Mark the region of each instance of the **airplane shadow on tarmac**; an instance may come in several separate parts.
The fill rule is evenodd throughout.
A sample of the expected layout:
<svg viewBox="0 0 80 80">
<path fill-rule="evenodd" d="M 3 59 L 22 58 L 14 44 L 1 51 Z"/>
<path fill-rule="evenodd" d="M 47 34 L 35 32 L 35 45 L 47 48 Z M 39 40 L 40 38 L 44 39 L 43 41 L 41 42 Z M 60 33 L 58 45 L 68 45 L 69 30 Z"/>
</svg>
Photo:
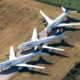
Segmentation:
<svg viewBox="0 0 80 80">
<path fill-rule="evenodd" d="M 20 53 L 20 54 L 25 55 L 33 52 L 35 50 L 32 48 L 25 50 L 21 52 Z"/>
<path fill-rule="evenodd" d="M 68 56 L 61 54 L 51 51 L 50 51 L 47 49 L 43 49 L 43 52 L 47 52 L 49 55 L 54 56 L 54 55 L 57 56 L 66 58 L 70 58 Z"/>
<path fill-rule="evenodd" d="M 72 18 L 68 16 L 66 16 L 67 20 L 63 21 L 63 23 L 67 23 L 74 22 L 80 22 L 80 20 Z"/>
<path fill-rule="evenodd" d="M 13 67 L 9 67 L 11 68 L 6 69 L 1 72 L 0 71 L 0 75 L 4 75 L 2 74 L 6 75 L 8 74 L 15 73 L 17 70 L 17 68 Z"/>
<path fill-rule="evenodd" d="M 40 56 L 38 60 L 33 61 L 29 61 L 28 64 L 36 65 L 37 64 L 42 64 L 53 65 L 53 63 L 51 63 L 46 60 Z"/>
<path fill-rule="evenodd" d="M 75 32 L 76 31 L 80 31 L 80 28 L 76 28 L 76 27 L 73 28 L 69 27 L 71 28 L 64 27 L 63 30 L 63 32 L 70 31 Z M 56 35 L 58 29 L 61 29 L 59 28 L 55 28 L 51 30 L 52 31 L 47 34 L 48 38 L 50 36 Z"/>
<path fill-rule="evenodd" d="M 48 44 L 48 46 L 55 47 L 63 46 L 64 47 L 74 47 L 74 46 L 70 44 L 63 39 L 62 39 L 60 43 Z"/>
<path fill-rule="evenodd" d="M 53 63 L 51 63 L 44 59 L 40 56 L 38 60 L 32 61 L 27 62 L 27 64 L 35 65 L 38 64 L 42 64 L 53 65 Z M 29 70 L 28 68 L 23 68 L 23 69 L 18 72 L 22 72 L 20 73 L 24 72 L 28 72 L 32 74 L 37 74 L 49 76 L 49 74 L 43 72 L 32 70 L 34 69 Z"/>
<path fill-rule="evenodd" d="M 43 72 L 42 72 L 34 70 L 30 70 L 27 68 L 23 68 L 20 72 L 19 70 L 20 73 L 25 72 L 29 72 L 31 74 L 36 74 L 48 76 L 51 75 Z"/>
<path fill-rule="evenodd" d="M 61 54 L 53 52 L 49 52 L 50 55 L 53 56 L 55 56 L 53 55 L 61 57 L 70 58 L 68 56 Z"/>
<path fill-rule="evenodd" d="M 5 70 L 1 72 L 0 71 L 0 75 L 6 75 L 11 74 L 17 72 L 17 71 L 21 73 L 24 72 L 28 72 L 32 74 L 37 74 L 49 76 L 50 75 L 46 73 L 33 70 L 29 70 L 29 69 L 25 67 L 20 70 L 19 71 L 17 67 L 13 68 L 15 67 L 11 67 L 11 68 Z"/>
</svg>

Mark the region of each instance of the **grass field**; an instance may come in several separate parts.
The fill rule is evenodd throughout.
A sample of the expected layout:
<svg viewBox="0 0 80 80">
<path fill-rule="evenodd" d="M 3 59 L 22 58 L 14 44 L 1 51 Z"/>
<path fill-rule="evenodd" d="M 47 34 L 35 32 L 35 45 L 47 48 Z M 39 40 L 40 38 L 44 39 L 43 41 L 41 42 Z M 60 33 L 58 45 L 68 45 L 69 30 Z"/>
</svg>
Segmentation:
<svg viewBox="0 0 80 80">
<path fill-rule="evenodd" d="M 44 27 L 41 21 L 41 17 L 42 17 L 39 12 L 40 9 L 44 11 L 47 15 L 53 19 L 54 19 L 59 16 L 62 12 L 62 10 L 58 7 L 53 6 L 46 4 L 38 2 L 34 0 L 5 0 L 1 0 L 0 5 L 1 5 L 0 10 L 0 60 L 1 62 L 5 60 L 6 56 L 5 56 L 9 51 L 9 47 L 12 45 L 14 45 L 16 52 L 17 50 L 17 48 L 16 47 L 21 43 L 28 40 L 29 39 L 28 35 L 32 33 L 34 27 L 37 27 L 39 33 Z M 35 74 L 32 74 L 24 70 L 22 73 L 18 72 L 12 76 L 10 80 L 42 80 L 61 80 L 70 70 L 74 65 L 75 61 L 79 61 L 80 59 L 80 31 L 75 30 L 77 31 L 74 32 L 70 31 L 63 33 L 68 36 L 69 36 L 69 39 L 66 39 L 65 41 L 68 45 L 68 46 L 60 44 L 61 40 L 62 39 L 58 39 L 53 42 L 52 43 L 56 45 L 57 44 L 59 45 L 56 47 L 60 47 L 65 49 L 65 52 L 55 51 L 55 55 L 54 53 L 51 57 L 51 55 L 44 55 L 43 58 L 49 62 L 53 64 L 51 65 L 45 65 L 46 66 L 46 70 L 45 71 L 39 70 L 35 70 Z M 72 13 L 74 14 L 69 14 L 68 16 L 73 19 L 78 20 L 76 21 L 80 20 L 80 13 Z M 39 56 L 36 56 L 32 61 L 38 60 Z M 69 47 L 69 45 L 75 46 L 73 47 Z M 76 26 L 77 28 L 80 27 L 80 26 Z M 39 64 L 43 66 L 44 64 Z M 45 74 L 40 74 L 40 73 L 44 73 Z M 70 58 L 66 58 L 66 56 L 68 57 Z M 28 8 L 28 10 L 25 9 Z"/>
<path fill-rule="evenodd" d="M 35 0 L 38 1 L 49 4 L 55 6 L 62 7 L 63 5 L 66 9 L 67 6 L 69 1 L 71 2 L 71 9 L 76 10 L 78 10 L 80 13 L 80 0 L 68 0 L 70 1 L 66 0 Z"/>
</svg>

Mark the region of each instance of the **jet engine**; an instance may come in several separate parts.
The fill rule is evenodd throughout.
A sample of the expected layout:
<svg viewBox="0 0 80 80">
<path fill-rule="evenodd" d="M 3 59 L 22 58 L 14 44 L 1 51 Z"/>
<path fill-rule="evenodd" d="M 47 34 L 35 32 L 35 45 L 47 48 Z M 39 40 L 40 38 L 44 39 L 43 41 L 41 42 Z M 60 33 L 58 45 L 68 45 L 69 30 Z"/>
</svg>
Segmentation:
<svg viewBox="0 0 80 80">
<path fill-rule="evenodd" d="M 41 18 L 41 19 L 43 23 L 45 26 L 45 28 L 48 24 L 44 17 Z"/>
</svg>

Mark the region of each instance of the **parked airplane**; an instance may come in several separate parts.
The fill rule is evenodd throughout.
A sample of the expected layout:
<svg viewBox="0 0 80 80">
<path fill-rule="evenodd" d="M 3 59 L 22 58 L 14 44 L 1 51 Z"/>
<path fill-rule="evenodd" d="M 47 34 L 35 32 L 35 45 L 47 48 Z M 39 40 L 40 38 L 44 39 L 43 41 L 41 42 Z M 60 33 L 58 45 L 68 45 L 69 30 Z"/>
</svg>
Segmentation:
<svg viewBox="0 0 80 80">
<path fill-rule="evenodd" d="M 8 60 L 4 62 L 0 63 L 0 66 L 1 72 L 3 68 L 14 66 L 19 67 L 19 69 L 22 69 L 23 67 L 36 68 L 45 69 L 45 67 L 42 67 L 28 64 L 22 63 L 25 61 L 29 60 L 38 54 L 45 54 L 47 53 L 43 53 L 39 50 L 41 49 L 37 49 L 39 48 L 37 47 L 34 52 L 26 55 L 19 58 L 18 59 L 15 55 L 15 53 L 12 45 L 10 48 L 10 51 L 9 60 Z M 40 44 L 40 46 L 41 46 L 41 45 Z"/>
<path fill-rule="evenodd" d="M 70 9 L 70 4 L 69 2 L 67 9 L 66 9 L 63 7 L 60 8 L 64 11 L 63 12 L 59 17 L 54 20 L 50 19 L 47 15 L 40 10 L 40 12 L 43 17 L 42 19 L 44 24 L 46 27 L 44 30 L 44 31 L 49 32 L 54 28 L 61 27 L 71 26 L 71 27 L 76 25 L 80 25 L 80 23 L 61 23 L 64 18 L 70 13 L 76 12 L 78 11 L 72 11 L 68 10 Z"/>
<path fill-rule="evenodd" d="M 56 39 L 57 38 L 62 37 L 63 38 L 67 38 L 67 36 L 64 36 L 61 31 L 57 30 L 57 34 L 54 36 L 47 37 L 42 39 L 38 39 L 37 31 L 36 28 L 33 30 L 33 32 L 32 36 L 31 41 L 25 42 L 19 45 L 18 48 L 19 49 L 23 51 L 25 49 L 35 47 L 41 45 L 39 44 L 43 44 L 42 48 L 52 49 L 57 50 L 64 51 L 64 49 L 63 49 L 52 47 L 45 45 L 44 44 Z"/>
</svg>

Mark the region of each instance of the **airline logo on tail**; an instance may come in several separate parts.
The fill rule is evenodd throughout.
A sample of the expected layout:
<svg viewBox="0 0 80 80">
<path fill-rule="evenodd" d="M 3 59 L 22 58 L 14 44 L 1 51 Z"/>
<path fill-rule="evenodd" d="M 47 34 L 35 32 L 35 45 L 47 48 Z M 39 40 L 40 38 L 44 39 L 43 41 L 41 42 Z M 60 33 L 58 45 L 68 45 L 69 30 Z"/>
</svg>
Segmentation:
<svg viewBox="0 0 80 80">
<path fill-rule="evenodd" d="M 63 32 L 63 29 L 61 27 L 60 32 L 64 33 Z"/>
<path fill-rule="evenodd" d="M 69 1 L 67 8 L 65 12 L 67 12 L 70 8 L 71 3 Z"/>
<path fill-rule="evenodd" d="M 71 4 L 69 1 L 68 5 L 69 3 L 68 7 L 69 9 Z"/>
<path fill-rule="evenodd" d="M 41 43 L 34 52 L 35 53 L 40 51 L 43 45 L 43 43 Z"/>
</svg>

